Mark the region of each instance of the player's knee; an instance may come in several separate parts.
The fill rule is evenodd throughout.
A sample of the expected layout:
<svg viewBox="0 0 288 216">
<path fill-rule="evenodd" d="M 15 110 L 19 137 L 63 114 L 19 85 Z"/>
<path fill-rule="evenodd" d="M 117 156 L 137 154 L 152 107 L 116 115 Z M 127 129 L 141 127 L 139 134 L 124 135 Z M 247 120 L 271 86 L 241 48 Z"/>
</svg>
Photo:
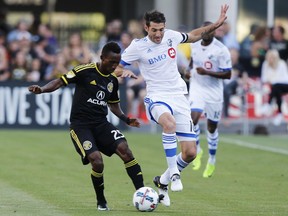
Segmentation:
<svg viewBox="0 0 288 216">
<path fill-rule="evenodd" d="M 167 133 L 171 133 L 176 131 L 176 123 L 175 119 L 171 116 L 171 118 L 167 118 L 162 122 L 163 130 L 163 131 Z"/>
<path fill-rule="evenodd" d="M 104 165 L 103 160 L 99 152 L 94 152 L 88 155 L 88 159 L 90 162 L 93 168 L 93 170 L 94 170 L 98 172 L 102 172 L 104 168 Z"/>
<path fill-rule="evenodd" d="M 126 141 L 124 141 L 119 144 L 118 145 L 116 151 L 117 154 L 124 162 L 132 160 L 134 158 L 132 152 L 129 147 Z"/>
<path fill-rule="evenodd" d="M 191 146 L 187 148 L 183 148 L 182 155 L 184 161 L 189 163 L 193 161 L 196 158 L 197 154 L 196 143 L 195 145 L 191 145 Z"/>
</svg>

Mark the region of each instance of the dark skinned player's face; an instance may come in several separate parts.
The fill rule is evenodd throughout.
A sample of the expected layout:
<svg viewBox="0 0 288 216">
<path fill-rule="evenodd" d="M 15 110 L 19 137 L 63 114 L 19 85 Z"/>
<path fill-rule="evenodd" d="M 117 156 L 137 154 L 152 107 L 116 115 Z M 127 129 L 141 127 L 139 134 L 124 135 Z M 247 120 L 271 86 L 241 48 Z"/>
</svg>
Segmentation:
<svg viewBox="0 0 288 216">
<path fill-rule="evenodd" d="M 121 59 L 121 54 L 117 54 L 117 53 L 110 52 L 108 55 L 104 56 L 102 54 L 101 59 L 102 60 L 101 67 L 100 71 L 106 74 L 109 74 L 113 72 L 115 72 L 114 71 L 118 65 Z"/>
</svg>

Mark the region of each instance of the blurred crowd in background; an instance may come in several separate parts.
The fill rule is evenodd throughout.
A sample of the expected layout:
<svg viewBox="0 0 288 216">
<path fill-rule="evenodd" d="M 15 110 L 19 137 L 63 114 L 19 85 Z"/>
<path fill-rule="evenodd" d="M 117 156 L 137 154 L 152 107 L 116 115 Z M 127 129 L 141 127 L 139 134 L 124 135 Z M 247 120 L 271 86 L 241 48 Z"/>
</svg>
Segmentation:
<svg viewBox="0 0 288 216">
<path fill-rule="evenodd" d="M 123 50 L 127 47 L 134 38 L 142 38 L 145 34 L 141 21 L 137 20 L 131 20 L 128 24 L 127 29 L 123 29 L 123 24 L 120 20 L 116 19 L 106 24 L 105 30 L 99 40 L 92 44 L 82 40 L 81 32 L 75 32 L 70 34 L 65 43 L 60 43 L 48 24 L 41 23 L 35 28 L 31 29 L 31 24 L 23 19 L 18 22 L 16 26 L 12 26 L 7 23 L 0 22 L 0 81 L 16 80 L 29 82 L 48 81 L 60 76 L 77 65 L 91 62 L 95 62 L 99 60 L 99 54 L 104 44 L 109 41 L 114 41 L 118 42 Z M 285 39 L 285 29 L 281 26 L 276 26 L 269 28 L 264 26 L 252 25 L 250 29 L 250 33 L 241 41 L 237 41 L 237 36 L 231 32 L 229 23 L 226 23 L 215 31 L 215 36 L 229 48 L 231 55 L 233 65 L 232 76 L 231 80 L 225 80 L 224 97 L 224 104 L 223 117 L 229 117 L 229 104 L 232 95 L 245 95 L 248 91 L 260 90 L 267 94 L 271 92 L 273 85 L 279 83 L 279 78 L 275 79 L 277 70 L 285 71 L 287 76 L 282 76 L 281 83 L 288 85 L 288 73 L 287 67 L 288 51 L 288 40 Z M 127 90 L 128 112 L 130 116 L 135 116 L 140 117 L 145 121 L 147 120 L 142 102 L 145 95 L 145 84 L 140 74 L 137 65 L 131 65 L 129 69 L 139 76 L 139 79 L 131 79 L 122 81 L 126 86 Z M 189 46 L 181 45 L 178 51 L 178 63 L 180 73 L 188 67 L 190 59 L 190 51 Z M 184 25 L 180 25 L 178 30 L 185 32 L 190 31 Z M 133 101 L 137 98 L 139 106 L 133 108 Z"/>
</svg>

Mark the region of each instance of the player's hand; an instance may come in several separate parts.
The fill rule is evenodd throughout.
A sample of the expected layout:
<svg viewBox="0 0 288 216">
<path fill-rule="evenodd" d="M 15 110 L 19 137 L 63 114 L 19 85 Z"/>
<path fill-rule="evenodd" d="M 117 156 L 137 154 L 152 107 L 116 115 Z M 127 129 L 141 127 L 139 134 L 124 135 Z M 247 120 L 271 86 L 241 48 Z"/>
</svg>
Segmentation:
<svg viewBox="0 0 288 216">
<path fill-rule="evenodd" d="M 33 93 L 36 94 L 41 94 L 43 91 L 41 87 L 37 85 L 32 85 L 28 87 L 28 90 Z"/>
<path fill-rule="evenodd" d="M 129 120 L 129 124 L 127 125 L 134 127 L 138 127 L 139 129 L 140 125 L 140 121 L 139 123 L 138 119 L 130 118 Z"/>
<path fill-rule="evenodd" d="M 184 76 L 185 79 L 189 80 L 191 77 L 191 73 L 189 71 L 185 71 L 183 76 Z"/>
<path fill-rule="evenodd" d="M 123 78 L 127 77 L 137 79 L 138 78 L 132 71 L 128 70 L 124 69 L 126 70 L 123 70 L 121 77 Z"/>
<path fill-rule="evenodd" d="M 196 69 L 198 74 L 203 75 L 207 75 L 207 71 L 203 68 L 201 67 L 197 67 Z"/>
<path fill-rule="evenodd" d="M 217 22 L 217 26 L 220 25 L 218 26 L 222 25 L 227 18 L 226 12 L 228 11 L 229 6 L 226 4 L 221 6 L 221 11 L 220 16 Z"/>
</svg>

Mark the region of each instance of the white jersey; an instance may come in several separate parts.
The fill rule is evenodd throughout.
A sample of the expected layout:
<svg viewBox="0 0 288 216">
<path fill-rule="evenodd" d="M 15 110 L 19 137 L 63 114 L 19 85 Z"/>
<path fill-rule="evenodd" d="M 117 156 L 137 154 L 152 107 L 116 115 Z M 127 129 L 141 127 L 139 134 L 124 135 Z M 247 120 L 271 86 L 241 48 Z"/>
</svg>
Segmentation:
<svg viewBox="0 0 288 216">
<path fill-rule="evenodd" d="M 215 37 L 212 42 L 207 46 L 202 46 L 200 41 L 191 44 L 191 50 L 193 61 L 193 68 L 191 71 L 190 86 L 189 90 L 190 100 L 194 97 L 202 97 L 206 102 L 215 103 L 223 102 L 223 79 L 216 78 L 206 75 L 199 75 L 196 70 L 197 67 L 201 67 L 207 70 L 216 72 L 219 71 L 231 70 L 232 66 L 230 53 L 227 47 L 218 40 Z"/>
<path fill-rule="evenodd" d="M 137 61 L 142 75 L 146 82 L 147 94 L 150 95 L 166 95 L 183 94 L 187 94 L 187 89 L 186 85 L 184 81 L 181 77 L 177 67 L 177 59 L 176 52 L 178 44 L 186 41 L 188 37 L 187 34 L 171 30 L 166 29 L 161 43 L 157 44 L 151 41 L 147 36 L 141 39 L 134 39 L 131 43 L 129 47 L 123 52 L 121 60 L 121 65 L 130 65 L 132 62 Z"/>
</svg>

